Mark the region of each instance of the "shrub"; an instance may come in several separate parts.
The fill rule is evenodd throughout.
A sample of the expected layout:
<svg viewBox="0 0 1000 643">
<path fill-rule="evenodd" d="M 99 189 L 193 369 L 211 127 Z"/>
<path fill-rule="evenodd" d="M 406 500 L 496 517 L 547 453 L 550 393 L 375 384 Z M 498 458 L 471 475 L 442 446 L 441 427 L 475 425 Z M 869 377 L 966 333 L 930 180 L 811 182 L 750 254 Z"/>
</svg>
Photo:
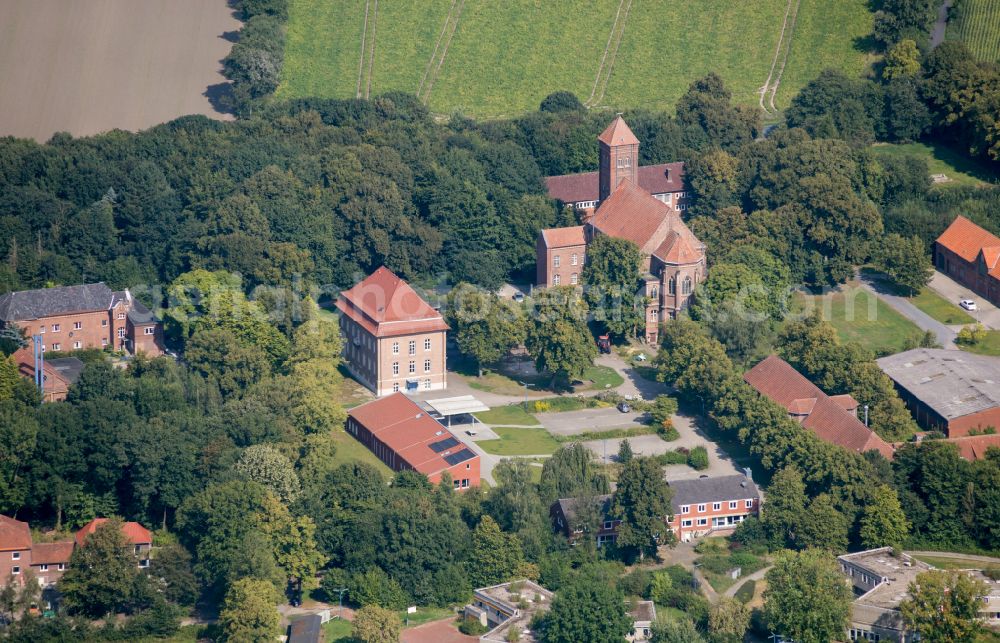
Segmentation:
<svg viewBox="0 0 1000 643">
<path fill-rule="evenodd" d="M 709 464 L 707 450 L 703 445 L 690 450 L 687 461 L 688 465 L 697 470 L 704 470 L 708 468 Z"/>
<path fill-rule="evenodd" d="M 635 569 L 618 580 L 618 589 L 626 596 L 646 596 L 649 592 L 653 576 L 648 570 L 640 569 Z"/>
<path fill-rule="evenodd" d="M 978 324 L 963 327 L 959 332 L 955 341 L 960 344 L 969 345 L 975 345 L 981 342 L 986 336 L 986 330 L 983 325 L 976 323 Z"/>
<path fill-rule="evenodd" d="M 678 411 L 678 404 L 675 398 L 665 395 L 660 395 L 656 397 L 649 410 L 651 416 L 654 423 L 659 426 L 666 426 L 670 422 L 672 417 Z"/>
<path fill-rule="evenodd" d="M 534 401 L 534 411 L 537 413 L 542 413 L 546 412 L 550 410 L 550 404 L 545 401 Z"/>
<path fill-rule="evenodd" d="M 666 424 L 658 425 L 656 430 L 659 437 L 665 441 L 673 441 L 679 439 L 680 436 L 678 430 L 674 427 L 672 423 L 668 421 Z"/>
<path fill-rule="evenodd" d="M 658 463 L 662 466 L 677 464 L 686 464 L 688 455 L 677 450 L 674 451 L 670 451 L 654 456 Z"/>
<path fill-rule="evenodd" d="M 352 602 L 363 607 L 373 605 L 389 609 L 404 609 L 408 604 L 408 597 L 397 581 L 380 568 L 374 567 L 363 573 L 354 575 L 348 584 L 350 597 Z"/>
<path fill-rule="evenodd" d="M 479 636 L 486 633 L 489 630 L 479 620 L 468 618 L 462 618 L 458 628 L 461 633 L 471 636 Z"/>
</svg>

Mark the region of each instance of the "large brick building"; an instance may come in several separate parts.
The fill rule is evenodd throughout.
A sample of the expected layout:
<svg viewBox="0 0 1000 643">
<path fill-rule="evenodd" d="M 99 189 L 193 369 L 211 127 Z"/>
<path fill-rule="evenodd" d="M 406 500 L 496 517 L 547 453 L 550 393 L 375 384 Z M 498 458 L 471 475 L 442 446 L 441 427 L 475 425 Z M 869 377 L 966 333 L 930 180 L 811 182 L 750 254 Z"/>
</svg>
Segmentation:
<svg viewBox="0 0 1000 643">
<path fill-rule="evenodd" d="M 829 396 L 778 356 L 770 355 L 744 374 L 744 380 L 760 393 L 786 409 L 790 417 L 825 441 L 859 453 L 874 450 L 891 459 L 894 454 L 893 448 L 857 418 L 858 403 L 849 395 Z"/>
<path fill-rule="evenodd" d="M 42 335 L 44 351 L 69 351 L 90 348 L 124 350 L 134 354 L 140 352 L 155 356 L 163 353 L 163 337 L 161 325 L 149 309 L 133 297 L 128 290 L 114 292 L 102 282 L 100 283 L 12 292 L 0 296 L 0 322 L 22 328 L 29 335 Z"/>
<path fill-rule="evenodd" d="M 937 269 L 991 302 L 1000 307 L 1000 238 L 984 229 L 962 216 L 958 216 L 935 242 L 935 264 Z"/>
<path fill-rule="evenodd" d="M 73 540 L 33 543 L 29 524 L 0 514 L 0 587 L 5 586 L 10 578 L 18 585 L 24 584 L 24 571 L 31 569 L 42 588 L 56 584 L 69 565 L 71 556 L 75 548 L 85 546 L 87 537 L 108 519 L 96 518 L 76 532 Z M 129 543 L 130 552 L 136 557 L 138 567 L 145 568 L 149 567 L 152 533 L 136 522 L 125 522 L 122 526 L 122 531 Z"/>
<path fill-rule="evenodd" d="M 940 431 L 950 438 L 966 437 L 973 430 L 982 431 L 990 427 L 1000 430 L 1000 358 L 980 355 L 954 350 L 920 348 L 877 359 L 878 365 L 893 381 L 901 397 L 919 424 L 926 429 Z"/>
<path fill-rule="evenodd" d="M 647 298 L 645 340 L 653 343 L 657 341 L 659 324 L 674 317 L 689 304 L 695 287 L 706 277 L 705 247 L 682 221 L 680 213 L 686 206 L 683 197 L 683 163 L 638 168 L 639 141 L 619 115 L 599 137 L 600 165 L 598 172 L 547 178 L 550 196 L 579 209 L 582 226 L 541 230 L 536 247 L 536 282 L 538 286 L 575 285 L 580 283 L 588 243 L 600 234 L 630 240 L 639 248 L 643 258 L 643 274 L 636 293 Z"/>
<path fill-rule="evenodd" d="M 463 489 L 480 486 L 480 458 L 444 426 L 413 401 L 401 393 L 397 393 L 350 409 L 345 430 L 368 448 L 393 471 L 413 470 L 426 475 L 431 483 L 438 484 L 446 471 L 450 475 L 455 489 Z"/>
<path fill-rule="evenodd" d="M 411 392 L 445 389 L 447 382 L 446 359 L 446 334 L 448 327 L 441 314 L 420 297 L 406 282 L 384 267 L 380 267 L 366 279 L 340 295 L 336 304 L 341 313 L 340 322 L 345 342 L 345 357 L 352 374 L 379 397 L 400 391 Z"/>
</svg>

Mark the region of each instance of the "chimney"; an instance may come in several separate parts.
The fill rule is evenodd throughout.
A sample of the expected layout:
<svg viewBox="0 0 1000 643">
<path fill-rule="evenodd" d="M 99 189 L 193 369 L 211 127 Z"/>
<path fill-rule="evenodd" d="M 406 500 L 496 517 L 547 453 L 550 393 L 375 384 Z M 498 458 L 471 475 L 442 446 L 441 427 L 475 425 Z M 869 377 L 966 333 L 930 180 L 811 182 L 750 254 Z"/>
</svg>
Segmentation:
<svg viewBox="0 0 1000 643">
<path fill-rule="evenodd" d="M 752 481 L 752 470 L 748 467 L 743 468 L 743 473 L 746 478 Z"/>
<path fill-rule="evenodd" d="M 665 178 L 669 181 L 670 179 L 670 168 L 671 167 L 667 166 L 664 171 Z"/>
<path fill-rule="evenodd" d="M 579 217 L 581 225 L 587 225 L 594 216 L 595 212 L 595 208 L 591 207 L 581 209 Z"/>
</svg>

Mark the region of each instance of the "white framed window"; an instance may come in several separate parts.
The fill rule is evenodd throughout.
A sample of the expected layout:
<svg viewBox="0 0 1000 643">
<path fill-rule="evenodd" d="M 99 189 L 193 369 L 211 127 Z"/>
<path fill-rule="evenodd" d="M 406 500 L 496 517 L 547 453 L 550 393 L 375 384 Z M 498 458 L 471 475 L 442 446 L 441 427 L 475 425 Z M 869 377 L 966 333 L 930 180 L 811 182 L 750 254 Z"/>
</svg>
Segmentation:
<svg viewBox="0 0 1000 643">
<path fill-rule="evenodd" d="M 707 518 L 698 518 L 696 524 L 698 526 L 706 526 L 707 524 Z"/>
<path fill-rule="evenodd" d="M 713 511 L 717 511 L 721 510 L 721 503 L 717 502 L 715 503 L 713 503 Z"/>
<path fill-rule="evenodd" d="M 681 510 L 681 514 L 689 514 L 690 512 L 690 505 L 681 505 L 680 510 Z"/>
<path fill-rule="evenodd" d="M 101 342 L 102 347 L 103 347 L 107 346 L 108 342 L 107 338 L 103 338 L 102 337 Z"/>
<path fill-rule="evenodd" d="M 614 524 L 613 525 L 613 521 L 604 521 L 603 526 L 604 530 L 609 530 L 613 528 Z"/>
<path fill-rule="evenodd" d="M 124 320 L 126 317 L 126 313 L 124 312 L 118 312 L 116 315 L 116 319 L 120 320 Z"/>
<path fill-rule="evenodd" d="M 394 382 L 392 388 L 393 392 L 399 392 L 400 388 L 399 384 L 398 382 Z"/>
<path fill-rule="evenodd" d="M 53 324 L 52 327 L 52 332 L 60 332 L 61 326 L 60 324 Z"/>
<path fill-rule="evenodd" d="M 400 347 L 399 346 L 399 342 L 397 341 L 398 342 L 393 342 L 392 347 L 392 354 L 399 354 Z"/>
<path fill-rule="evenodd" d="M 20 552 L 16 551 L 12 553 L 12 560 L 20 560 L 21 554 Z"/>
<path fill-rule="evenodd" d="M 78 349 L 82 348 L 82 342 L 78 341 L 74 341 L 73 346 L 74 349 Z"/>
<path fill-rule="evenodd" d="M 431 388 L 431 380 L 429 379 L 425 379 L 424 382 L 424 389 L 426 390 L 430 390 Z"/>
<path fill-rule="evenodd" d="M 102 319 L 101 322 L 101 327 L 107 327 L 108 325 L 108 320 L 106 319 Z"/>
<path fill-rule="evenodd" d="M 64 571 L 65 569 L 65 564 L 63 563 L 59 563 L 57 566 L 57 570 L 60 571 Z"/>
<path fill-rule="evenodd" d="M 463 479 L 462 482 L 462 488 L 468 488 L 470 485 L 470 480 L 468 479 Z"/>
<path fill-rule="evenodd" d="M 46 564 L 42 564 L 39 566 L 39 570 L 42 572 L 47 572 L 48 570 L 48 565 Z"/>
<path fill-rule="evenodd" d="M 144 328 L 144 335 L 154 335 L 155 333 L 155 327 L 151 326 Z"/>
<path fill-rule="evenodd" d="M 561 258 L 560 255 L 554 255 L 553 258 L 553 267 L 557 267 L 556 268 L 560 267 L 561 262 Z"/>
<path fill-rule="evenodd" d="M 59 343 L 54 343 L 52 346 L 52 350 L 57 351 L 61 350 L 61 344 Z M 44 351 L 44 346 L 43 349 Z"/>
<path fill-rule="evenodd" d="M 150 560 L 147 558 L 139 561 L 139 567 L 142 568 L 148 568 L 150 564 Z"/>
<path fill-rule="evenodd" d="M 408 344 L 408 354 L 412 356 L 413 355 L 415 355 L 416 351 L 416 342 L 415 340 L 411 340 Z"/>
<path fill-rule="evenodd" d="M 416 372 L 416 365 L 415 361 L 410 361 L 408 365 L 408 371 L 411 375 L 412 374 Z"/>
<path fill-rule="evenodd" d="M 117 336 L 120 338 L 124 338 L 126 334 L 126 329 L 124 328 L 119 328 L 117 331 Z"/>
<path fill-rule="evenodd" d="M 76 330 L 81 330 L 82 328 L 82 322 L 77 321 L 73 323 L 73 329 Z"/>
<path fill-rule="evenodd" d="M 21 572 L 20 566 L 13 566 L 11 572 L 14 575 L 19 575 Z"/>
<path fill-rule="evenodd" d="M 399 373 L 399 363 L 397 362 L 393 362 L 392 365 L 392 374 L 394 375 L 398 375 Z"/>
<path fill-rule="evenodd" d="M 570 283 L 575 286 L 578 282 L 578 277 L 577 273 L 572 273 L 571 276 L 571 281 Z"/>
<path fill-rule="evenodd" d="M 571 265 L 574 266 L 578 265 L 578 255 L 574 252 L 571 256 Z"/>
<path fill-rule="evenodd" d="M 561 278 L 559 274 L 555 274 L 553 277 L 553 284 L 555 285 L 559 285 L 561 280 Z"/>
<path fill-rule="evenodd" d="M 142 550 L 141 545 L 135 545 L 134 548 L 134 553 L 136 554 L 140 554 Z"/>
<path fill-rule="evenodd" d="M 685 211 L 687 206 L 683 203 L 678 205 L 678 209 L 681 211 Z"/>
<path fill-rule="evenodd" d="M 749 499 L 745 501 L 745 507 L 748 508 L 752 508 L 753 506 L 753 502 L 755 502 L 751 499 Z"/>
<path fill-rule="evenodd" d="M 424 341 L 424 350 L 426 351 L 430 351 L 432 346 L 432 342 L 430 338 L 425 338 Z"/>
<path fill-rule="evenodd" d="M 426 359 L 425 361 L 424 359 L 424 372 L 428 374 L 431 370 L 431 361 L 430 359 Z"/>
<path fill-rule="evenodd" d="M 692 525 L 692 520 L 690 519 L 686 519 L 681 521 L 681 526 L 684 527 L 691 527 Z"/>
<path fill-rule="evenodd" d="M 40 334 L 44 334 L 46 331 L 46 327 L 45 325 L 41 325 L 40 327 L 39 325 L 39 332 Z"/>
<path fill-rule="evenodd" d="M 704 513 L 706 510 L 706 505 L 704 504 L 698 504 L 697 507 L 697 512 L 700 513 Z"/>
<path fill-rule="evenodd" d="M 729 509 L 737 509 L 738 503 L 737 501 L 730 501 L 729 504 Z"/>
</svg>

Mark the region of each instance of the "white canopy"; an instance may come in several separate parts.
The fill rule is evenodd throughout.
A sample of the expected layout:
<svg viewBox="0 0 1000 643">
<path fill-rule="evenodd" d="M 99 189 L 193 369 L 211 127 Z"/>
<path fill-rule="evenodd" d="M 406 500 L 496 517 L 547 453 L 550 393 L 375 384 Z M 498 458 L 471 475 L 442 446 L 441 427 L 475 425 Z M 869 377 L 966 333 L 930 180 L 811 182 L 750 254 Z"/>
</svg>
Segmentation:
<svg viewBox="0 0 1000 643">
<path fill-rule="evenodd" d="M 425 401 L 432 411 L 443 417 L 448 417 L 456 415 L 470 414 L 488 411 L 490 408 L 472 395 L 459 396 Z"/>
</svg>

